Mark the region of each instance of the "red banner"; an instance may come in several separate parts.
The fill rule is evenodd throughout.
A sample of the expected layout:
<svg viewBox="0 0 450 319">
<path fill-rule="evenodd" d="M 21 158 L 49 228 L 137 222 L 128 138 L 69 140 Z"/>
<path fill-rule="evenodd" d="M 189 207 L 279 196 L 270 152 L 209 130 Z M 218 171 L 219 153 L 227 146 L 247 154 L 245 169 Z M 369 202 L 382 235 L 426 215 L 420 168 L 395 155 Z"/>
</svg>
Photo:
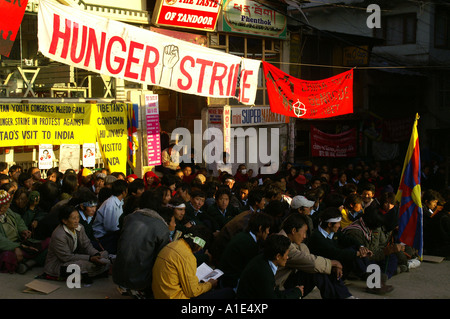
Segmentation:
<svg viewBox="0 0 450 319">
<path fill-rule="evenodd" d="M 312 156 L 323 157 L 353 157 L 357 155 L 356 149 L 357 147 L 357 132 L 355 128 L 349 130 L 339 134 L 328 134 L 323 132 L 319 130 L 313 126 L 311 126 L 311 150 Z"/>
<path fill-rule="evenodd" d="M 382 141 L 390 143 L 397 143 L 407 141 L 410 137 L 412 127 L 414 123 L 413 119 L 406 117 L 407 118 L 393 119 L 383 119 L 382 126 Z"/>
<path fill-rule="evenodd" d="M 263 68 L 266 80 L 267 91 L 272 112 L 281 114 L 292 117 L 312 119 L 326 118 L 351 113 L 353 112 L 353 69 L 330 78 L 318 81 L 307 81 L 298 79 L 287 74 L 270 64 L 263 61 Z"/>
<path fill-rule="evenodd" d="M 26 7 L 27 7 L 28 0 L 2 0 L 0 3 L 0 54 L 9 57 L 11 49 L 12 49 L 16 36 L 18 30 L 22 21 Z"/>
</svg>

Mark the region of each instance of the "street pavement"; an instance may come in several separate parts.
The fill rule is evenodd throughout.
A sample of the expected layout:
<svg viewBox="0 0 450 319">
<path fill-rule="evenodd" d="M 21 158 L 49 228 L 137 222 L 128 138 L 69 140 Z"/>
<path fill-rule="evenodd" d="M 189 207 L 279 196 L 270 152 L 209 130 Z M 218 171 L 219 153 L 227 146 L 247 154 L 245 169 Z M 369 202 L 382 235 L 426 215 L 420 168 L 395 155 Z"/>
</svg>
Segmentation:
<svg viewBox="0 0 450 319">
<path fill-rule="evenodd" d="M 351 293 L 356 297 L 360 299 L 450 299 L 450 260 L 445 260 L 440 263 L 422 262 L 418 268 L 412 269 L 408 272 L 397 275 L 391 278 L 387 283 L 395 287 L 393 291 L 385 295 L 376 295 L 365 292 L 366 284 L 364 281 L 348 281 L 348 287 Z M 0 273 L 0 299 L 85 299 L 95 300 L 104 299 L 132 299 L 132 297 L 122 295 L 112 281 L 112 277 L 96 279 L 92 285 L 79 288 L 68 288 L 65 282 L 61 282 L 38 279 L 58 286 L 59 288 L 49 294 L 33 293 L 27 293 L 23 292 L 26 284 L 34 280 L 36 276 L 40 275 L 43 271 L 43 267 L 35 267 L 24 275 L 16 274 Z M 304 299 L 321 299 L 319 291 L 315 289 Z"/>
</svg>

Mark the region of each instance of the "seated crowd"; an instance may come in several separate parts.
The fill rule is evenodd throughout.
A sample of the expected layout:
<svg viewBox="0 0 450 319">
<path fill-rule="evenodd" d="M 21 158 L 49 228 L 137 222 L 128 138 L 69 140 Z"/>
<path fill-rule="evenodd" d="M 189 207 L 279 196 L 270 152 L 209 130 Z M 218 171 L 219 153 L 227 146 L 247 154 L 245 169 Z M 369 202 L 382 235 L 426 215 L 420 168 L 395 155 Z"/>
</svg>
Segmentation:
<svg viewBox="0 0 450 319">
<path fill-rule="evenodd" d="M 368 292 L 384 295 L 394 288 L 387 283 L 390 278 L 420 265 L 417 250 L 398 241 L 399 207 L 394 198 L 401 172 L 397 166 L 387 167 L 361 162 L 340 167 L 286 164 L 275 174 L 254 176 L 242 163 L 234 175 L 228 170 L 213 172 L 196 165 L 188 164 L 146 172 L 142 177 L 102 169 L 58 172 L 58 168 L 47 170 L 45 180 L 36 166 L 23 171 L 21 166 L 0 163 L 0 271 L 21 274 L 36 266 L 43 267 L 42 279 L 65 280 L 70 273 L 68 267 L 74 264 L 80 266 L 83 283 L 93 283 L 97 278 L 110 276 L 122 291 L 136 298 L 177 299 L 203 298 L 242 299 L 277 298 L 300 298 L 306 296 L 317 286 L 323 299 L 354 298 L 345 285 L 345 279 L 368 279 L 367 265 L 376 264 L 382 269 L 381 288 L 367 288 Z M 434 189 L 439 183 L 433 182 L 431 174 L 425 177 L 422 189 L 424 254 L 450 257 L 450 192 L 446 188 Z M 225 273 L 217 279 L 199 280 L 195 271 L 203 262 Z"/>
</svg>

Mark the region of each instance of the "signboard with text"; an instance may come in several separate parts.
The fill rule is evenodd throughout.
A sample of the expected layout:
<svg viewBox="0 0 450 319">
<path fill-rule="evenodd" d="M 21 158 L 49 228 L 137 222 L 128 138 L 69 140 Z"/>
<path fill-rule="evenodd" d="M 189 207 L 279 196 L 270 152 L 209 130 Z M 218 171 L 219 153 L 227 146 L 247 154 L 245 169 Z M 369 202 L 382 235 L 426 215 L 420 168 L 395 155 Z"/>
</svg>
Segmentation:
<svg viewBox="0 0 450 319">
<path fill-rule="evenodd" d="M 153 14 L 152 21 L 155 25 L 160 25 L 183 28 L 203 30 L 210 31 L 214 31 L 221 6 L 221 0 L 158 0 Z"/>
<path fill-rule="evenodd" d="M 127 104 L 121 103 L 90 104 L 86 103 L 41 103 L 25 104 L 6 103 L 0 105 L 0 111 L 3 115 L 0 119 L 0 144 L 6 147 L 44 145 L 80 144 L 98 142 L 105 164 L 110 168 L 111 172 L 118 171 L 125 172 L 126 168 L 127 149 L 127 123 L 126 118 Z"/>
<path fill-rule="evenodd" d="M 335 158 L 346 157 L 355 157 L 357 154 L 357 132 L 355 128 L 349 130 L 338 134 L 331 134 L 325 133 L 313 126 L 311 126 L 311 155 L 315 157 L 331 157 Z"/>
<path fill-rule="evenodd" d="M 223 5 L 222 16 L 219 26 L 220 31 L 252 34 L 260 36 L 271 37 L 282 39 L 287 39 L 287 20 L 285 16 L 270 8 L 258 2 L 250 0 L 225 0 Z"/>
<path fill-rule="evenodd" d="M 270 107 L 258 107 L 231 107 L 231 127 L 248 126 L 271 125 L 282 124 L 286 124 L 286 117 L 280 114 L 271 112 Z M 208 122 L 211 124 L 222 124 L 223 108 L 208 108 Z"/>
<path fill-rule="evenodd" d="M 148 165 L 149 166 L 156 166 L 161 165 L 161 147 L 160 134 L 159 109 L 158 94 L 151 94 L 145 96 L 145 104 L 146 108 L 145 110 L 146 114 L 147 134 Z"/>
</svg>

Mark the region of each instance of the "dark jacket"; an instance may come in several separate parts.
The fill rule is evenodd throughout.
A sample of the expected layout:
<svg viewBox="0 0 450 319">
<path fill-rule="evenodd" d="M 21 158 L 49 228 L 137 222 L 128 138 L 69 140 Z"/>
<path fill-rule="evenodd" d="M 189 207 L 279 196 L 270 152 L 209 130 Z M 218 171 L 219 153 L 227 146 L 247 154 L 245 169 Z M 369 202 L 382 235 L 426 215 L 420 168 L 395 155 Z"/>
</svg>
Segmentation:
<svg viewBox="0 0 450 319">
<path fill-rule="evenodd" d="M 325 238 L 317 228 L 312 233 L 310 239 L 308 243 L 311 253 L 328 258 L 332 260 L 338 260 L 344 265 L 353 264 L 356 257 L 357 250 L 360 245 L 356 240 L 346 235 L 340 231 L 335 233 L 332 239 Z M 354 249 L 346 249 L 348 248 L 356 248 Z"/>
<path fill-rule="evenodd" d="M 431 216 L 424 208 L 423 221 L 423 231 L 424 253 L 430 255 L 442 256 L 445 257 L 450 256 L 450 213 L 444 210 L 439 212 Z"/>
<path fill-rule="evenodd" d="M 223 252 L 219 268 L 225 273 L 221 278 L 223 286 L 232 288 L 236 287 L 241 274 L 248 262 L 260 252 L 260 248 L 258 244 L 248 232 L 241 232 L 234 236 L 230 241 Z"/>
<path fill-rule="evenodd" d="M 239 210 L 235 207 L 230 204 L 228 206 L 225 211 L 225 214 L 222 214 L 222 213 L 219 209 L 216 203 L 215 203 L 209 207 L 207 211 L 207 215 L 209 216 L 212 221 L 213 225 L 213 231 L 217 230 L 221 230 L 231 219 L 239 214 Z"/>
<path fill-rule="evenodd" d="M 268 260 L 264 259 L 262 254 L 259 254 L 251 260 L 242 273 L 238 285 L 236 297 L 238 299 L 299 299 L 302 294 L 300 290 L 296 288 L 292 290 L 278 291 L 280 290 L 275 289 L 275 277 L 269 265 Z"/>
<path fill-rule="evenodd" d="M 123 228 L 118 243 L 118 247 L 116 259 L 113 268 L 113 282 L 126 288 L 138 290 L 142 291 L 151 289 L 152 281 L 152 271 L 154 263 L 159 252 L 163 247 L 169 243 L 169 238 L 170 234 L 167 224 L 157 212 L 149 209 L 140 209 L 129 215 L 125 218 Z"/>
</svg>

